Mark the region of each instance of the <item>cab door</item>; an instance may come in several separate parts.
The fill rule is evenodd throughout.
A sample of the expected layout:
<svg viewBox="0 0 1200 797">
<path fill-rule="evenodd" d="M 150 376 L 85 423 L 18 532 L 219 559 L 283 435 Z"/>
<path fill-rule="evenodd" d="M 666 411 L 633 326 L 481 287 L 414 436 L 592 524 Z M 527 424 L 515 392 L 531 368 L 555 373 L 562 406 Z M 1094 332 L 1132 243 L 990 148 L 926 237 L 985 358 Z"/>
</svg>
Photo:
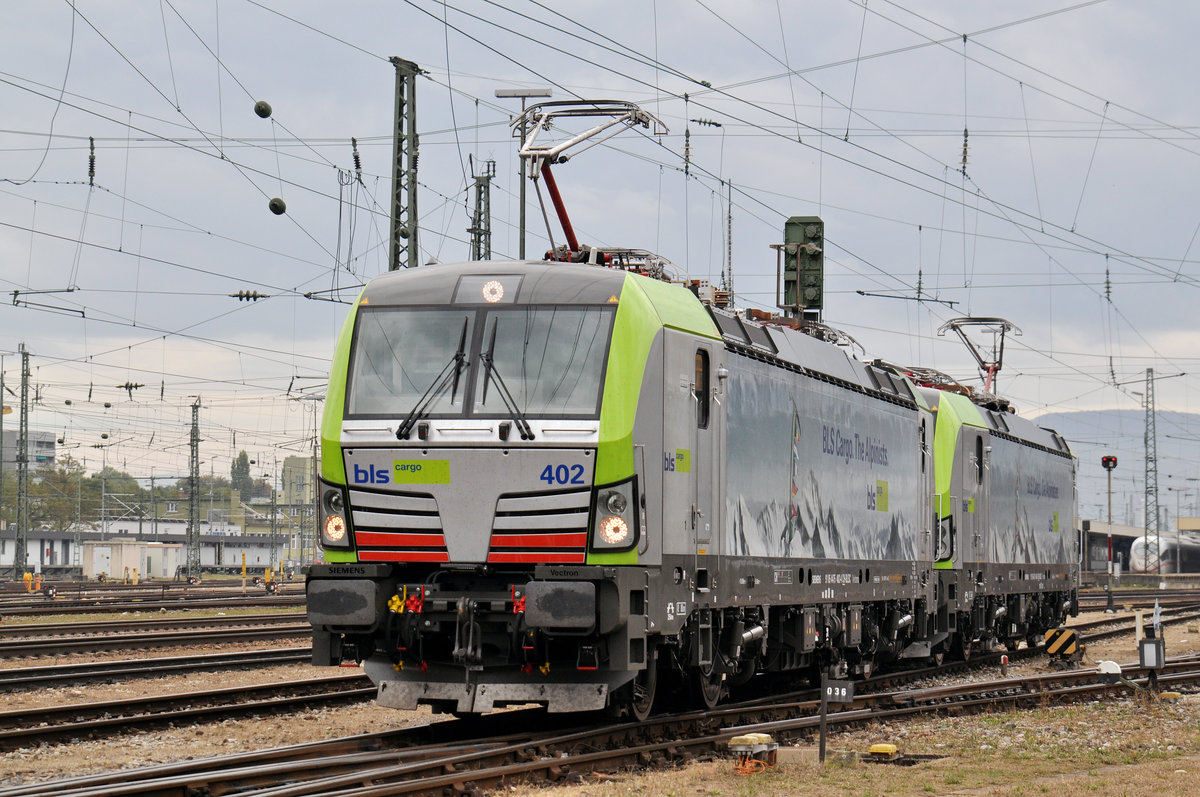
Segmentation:
<svg viewBox="0 0 1200 797">
<path fill-rule="evenodd" d="M 962 486 L 961 513 L 962 521 L 958 544 L 959 552 L 955 555 L 956 565 L 974 564 L 981 560 L 985 542 L 984 537 L 988 529 L 987 468 L 988 449 L 986 433 L 981 429 L 965 426 L 962 431 L 961 482 Z"/>
<path fill-rule="evenodd" d="M 664 541 L 664 548 L 692 556 L 697 588 L 707 589 L 717 563 L 706 558 L 717 554 L 720 545 L 717 500 L 719 471 L 716 454 L 722 416 L 716 394 L 716 346 L 713 342 L 668 329 L 665 333 L 663 422 L 664 530 L 670 539 Z"/>
<path fill-rule="evenodd" d="M 694 458 L 692 480 L 692 497 L 693 515 L 691 519 L 693 538 L 698 553 L 703 550 L 710 554 L 717 553 L 719 541 L 716 537 L 720 527 L 716 520 L 715 479 L 717 471 L 715 457 L 718 413 L 714 395 L 713 353 L 711 344 L 698 342 L 693 351 L 693 379 L 690 386 L 693 409 Z"/>
</svg>

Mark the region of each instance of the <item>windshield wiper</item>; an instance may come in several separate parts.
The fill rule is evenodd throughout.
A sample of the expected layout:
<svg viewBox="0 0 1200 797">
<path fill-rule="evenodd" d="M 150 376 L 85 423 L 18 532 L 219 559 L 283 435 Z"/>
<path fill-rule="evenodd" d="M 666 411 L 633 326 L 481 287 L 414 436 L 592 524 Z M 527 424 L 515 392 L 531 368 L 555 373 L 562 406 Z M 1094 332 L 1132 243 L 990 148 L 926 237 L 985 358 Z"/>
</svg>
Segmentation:
<svg viewBox="0 0 1200 797">
<path fill-rule="evenodd" d="M 417 421 L 427 413 L 430 406 L 448 387 L 452 387 L 451 400 L 452 405 L 457 392 L 461 373 L 466 367 L 465 348 L 468 323 L 468 319 L 464 317 L 463 325 L 457 350 L 402 422 L 397 429 L 396 435 L 397 439 L 407 440 Z"/>
<path fill-rule="evenodd" d="M 487 351 L 480 354 L 480 360 L 484 366 L 484 376 L 483 391 L 480 405 L 486 404 L 488 382 L 494 380 L 496 384 L 498 393 L 507 410 L 512 416 L 516 424 L 522 440 L 534 440 L 534 434 L 529 424 L 503 380 L 495 366 L 493 357 L 498 323 L 498 317 L 493 322 Z"/>
</svg>

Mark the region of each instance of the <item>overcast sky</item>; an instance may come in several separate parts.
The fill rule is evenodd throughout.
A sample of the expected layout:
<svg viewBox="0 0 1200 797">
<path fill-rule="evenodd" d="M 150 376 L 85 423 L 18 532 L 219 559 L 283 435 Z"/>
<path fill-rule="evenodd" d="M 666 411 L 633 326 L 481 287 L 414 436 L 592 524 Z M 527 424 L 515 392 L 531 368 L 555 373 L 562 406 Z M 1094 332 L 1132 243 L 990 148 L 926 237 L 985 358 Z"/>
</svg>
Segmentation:
<svg viewBox="0 0 1200 797">
<path fill-rule="evenodd" d="M 969 314 L 1007 318 L 1024 333 L 1008 341 L 999 388 L 1027 415 L 1078 409 L 1138 409 L 1145 374 L 1188 374 L 1156 383 L 1159 408 L 1195 410 L 1200 199 L 1199 4 L 1132 0 L 1083 3 L 824 2 L 681 0 L 580 2 L 360 2 L 47 0 L 2 5 L 0 27 L 0 339 L 6 384 L 15 389 L 22 341 L 33 355 L 33 428 L 53 431 L 93 470 L 105 460 L 139 476 L 185 472 L 190 404 L 200 395 L 204 470 L 228 476 L 230 458 L 245 448 L 266 473 L 274 460 L 306 451 L 317 401 L 293 400 L 320 395 L 337 330 L 361 282 L 385 270 L 396 55 L 419 64 L 421 262 L 466 260 L 472 165 L 496 161 L 492 202 L 495 258 L 515 257 L 518 178 L 508 123 L 519 101 L 495 99 L 495 88 L 552 87 L 555 98 L 633 100 L 666 123 L 667 135 L 623 134 L 555 170 L 582 242 L 653 249 L 693 276 L 719 281 L 726 251 L 724 181 L 732 181 L 732 278 L 741 307 L 774 305 L 775 252 L 787 216 L 820 215 L 828 236 L 826 321 L 858 339 L 869 357 L 933 367 L 975 381 L 973 361 L 957 338 L 936 334 L 946 320 Z M 544 252 L 547 235 L 531 191 L 529 253 Z M 259 98 L 275 109 L 269 121 L 253 113 Z M 229 297 L 240 290 L 270 296 L 253 303 Z M 267 210 L 272 196 L 287 201 L 285 216 Z M 685 132 L 691 128 L 690 167 L 684 174 Z M 357 140 L 363 174 L 355 173 L 351 137 Z M 95 175 L 89 176 L 89 136 L 95 141 Z"/>
</svg>

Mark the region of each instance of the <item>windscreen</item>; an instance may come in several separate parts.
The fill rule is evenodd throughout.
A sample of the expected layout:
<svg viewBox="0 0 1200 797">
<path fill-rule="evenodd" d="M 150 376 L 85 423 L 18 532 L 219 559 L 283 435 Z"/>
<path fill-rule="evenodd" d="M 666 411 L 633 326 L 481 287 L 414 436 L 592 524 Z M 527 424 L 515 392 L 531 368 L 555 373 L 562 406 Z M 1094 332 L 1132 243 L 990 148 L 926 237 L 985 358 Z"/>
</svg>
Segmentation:
<svg viewBox="0 0 1200 797">
<path fill-rule="evenodd" d="M 606 307 L 570 306 L 524 306 L 484 313 L 481 351 L 491 357 L 491 373 L 486 366 L 476 368 L 473 414 L 502 414 L 506 411 L 501 387 L 506 387 L 518 409 L 528 416 L 598 415 L 601 388 L 612 321 L 612 310 Z"/>
<path fill-rule="evenodd" d="M 472 309 L 362 309 L 359 316 L 348 388 L 347 415 L 402 415 L 410 412 L 428 392 L 431 402 L 427 411 L 431 414 L 459 414 L 463 412 L 468 373 L 463 369 L 455 386 L 454 379 L 457 352 L 462 344 L 464 357 L 472 344 L 476 311 Z"/>
</svg>

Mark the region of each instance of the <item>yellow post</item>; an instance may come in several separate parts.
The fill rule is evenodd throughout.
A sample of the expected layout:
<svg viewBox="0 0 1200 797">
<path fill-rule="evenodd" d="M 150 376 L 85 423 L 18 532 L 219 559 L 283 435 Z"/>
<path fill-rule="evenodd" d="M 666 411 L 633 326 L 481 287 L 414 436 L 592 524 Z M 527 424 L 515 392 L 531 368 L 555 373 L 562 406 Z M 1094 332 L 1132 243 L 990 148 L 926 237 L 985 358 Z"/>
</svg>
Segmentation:
<svg viewBox="0 0 1200 797">
<path fill-rule="evenodd" d="M 242 553 L 242 591 L 245 595 L 246 587 L 246 579 L 247 575 L 246 564 L 246 553 L 244 550 Z"/>
<path fill-rule="evenodd" d="M 139 581 L 139 576 L 138 569 L 134 568 L 132 571 L 132 584 L 137 585 Z"/>
</svg>

